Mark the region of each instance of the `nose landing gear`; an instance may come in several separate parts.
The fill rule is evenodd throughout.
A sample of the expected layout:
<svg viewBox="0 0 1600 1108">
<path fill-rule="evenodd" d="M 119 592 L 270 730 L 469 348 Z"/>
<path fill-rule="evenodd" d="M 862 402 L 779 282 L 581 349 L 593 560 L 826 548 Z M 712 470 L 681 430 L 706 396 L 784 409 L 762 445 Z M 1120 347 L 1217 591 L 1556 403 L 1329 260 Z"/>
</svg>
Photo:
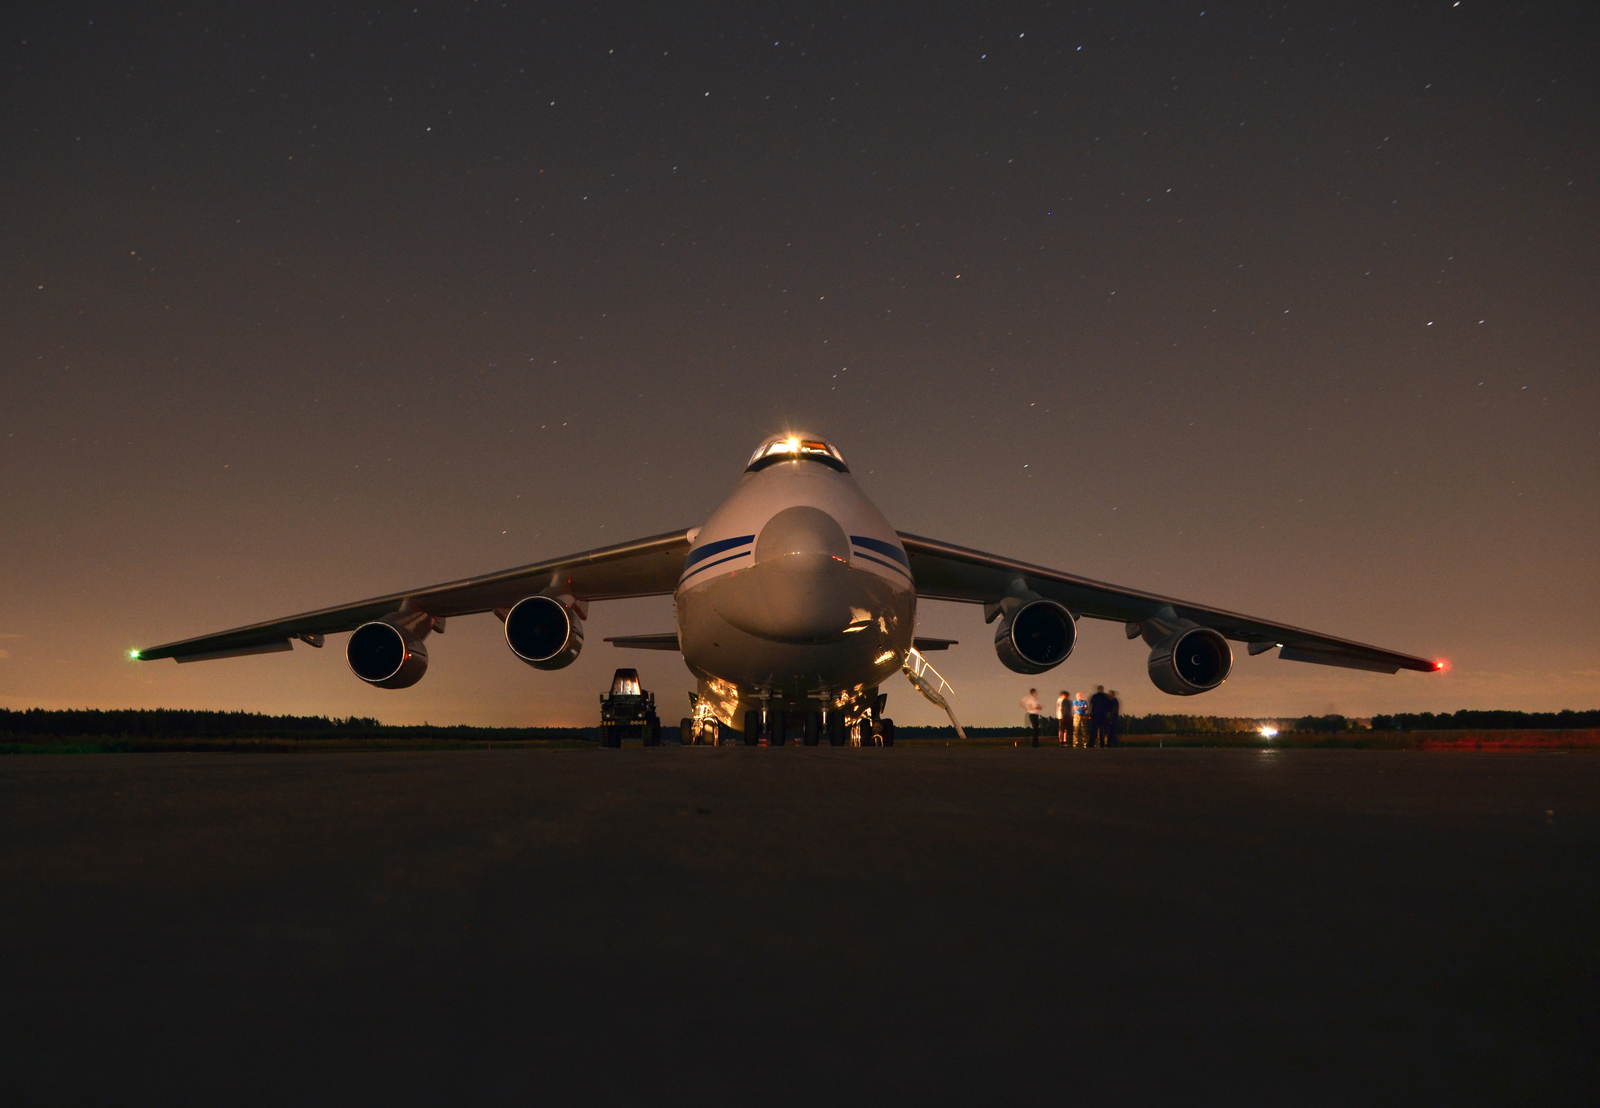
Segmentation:
<svg viewBox="0 0 1600 1108">
<path fill-rule="evenodd" d="M 875 716 L 865 717 L 855 725 L 852 745 L 863 747 L 871 747 L 875 746 L 890 747 L 894 746 L 895 728 L 893 720 L 888 718 L 881 718 Z"/>
</svg>

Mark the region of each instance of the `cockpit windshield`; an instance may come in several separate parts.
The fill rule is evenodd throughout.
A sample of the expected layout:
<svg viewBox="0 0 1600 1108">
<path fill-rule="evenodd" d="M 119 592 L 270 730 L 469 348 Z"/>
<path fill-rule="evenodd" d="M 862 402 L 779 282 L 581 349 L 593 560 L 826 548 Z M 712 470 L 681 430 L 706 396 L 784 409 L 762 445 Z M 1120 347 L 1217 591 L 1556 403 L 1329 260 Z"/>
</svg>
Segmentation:
<svg viewBox="0 0 1600 1108">
<path fill-rule="evenodd" d="M 823 441 L 798 435 L 777 435 L 768 439 L 757 448 L 747 465 L 745 472 L 754 472 L 772 464 L 785 461 L 811 460 L 820 462 L 838 471 L 848 473 L 848 468 L 841 454 L 831 445 Z"/>
</svg>

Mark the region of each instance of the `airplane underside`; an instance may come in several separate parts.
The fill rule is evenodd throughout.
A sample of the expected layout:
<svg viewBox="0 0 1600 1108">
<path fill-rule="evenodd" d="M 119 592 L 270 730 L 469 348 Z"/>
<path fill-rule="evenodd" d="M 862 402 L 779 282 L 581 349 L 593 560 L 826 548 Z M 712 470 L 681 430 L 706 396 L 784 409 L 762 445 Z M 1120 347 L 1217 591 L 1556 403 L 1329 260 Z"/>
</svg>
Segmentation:
<svg viewBox="0 0 1600 1108">
<path fill-rule="evenodd" d="M 728 727 L 743 731 L 750 711 L 802 716 L 820 712 L 825 725 L 836 714 L 850 727 L 877 710 L 879 685 L 900 670 L 912 646 L 916 596 L 877 574 L 849 567 L 837 559 L 794 554 L 722 576 L 678 596 L 679 635 L 685 663 L 700 683 L 695 705 L 697 721 L 704 726 L 711 718 Z"/>
</svg>

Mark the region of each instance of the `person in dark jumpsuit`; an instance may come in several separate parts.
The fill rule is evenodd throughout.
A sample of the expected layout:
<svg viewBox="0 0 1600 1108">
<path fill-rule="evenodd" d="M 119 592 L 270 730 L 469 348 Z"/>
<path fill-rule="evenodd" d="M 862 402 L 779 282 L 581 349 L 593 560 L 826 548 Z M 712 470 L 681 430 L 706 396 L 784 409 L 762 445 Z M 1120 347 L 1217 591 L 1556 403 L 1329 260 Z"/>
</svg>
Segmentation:
<svg viewBox="0 0 1600 1108">
<path fill-rule="evenodd" d="M 1106 745 L 1110 699 L 1106 694 L 1103 685 L 1098 685 L 1089 702 L 1090 724 L 1088 746 L 1093 747 Z"/>
</svg>

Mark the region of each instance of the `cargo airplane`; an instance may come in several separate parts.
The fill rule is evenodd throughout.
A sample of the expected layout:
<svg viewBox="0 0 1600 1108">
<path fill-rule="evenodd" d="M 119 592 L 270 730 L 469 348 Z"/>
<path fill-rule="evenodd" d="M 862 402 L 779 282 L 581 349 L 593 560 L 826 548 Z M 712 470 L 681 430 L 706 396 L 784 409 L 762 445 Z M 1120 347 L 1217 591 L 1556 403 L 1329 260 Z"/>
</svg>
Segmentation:
<svg viewBox="0 0 1600 1108">
<path fill-rule="evenodd" d="M 670 594 L 675 600 L 677 631 L 608 639 L 620 647 L 679 651 L 699 684 L 679 737 L 686 742 L 783 742 L 792 733 L 807 743 L 893 742 L 881 685 L 900 670 L 956 723 L 945 685 L 922 655 L 953 643 L 914 635 L 918 598 L 982 604 L 1000 663 L 1020 674 L 1044 674 L 1069 658 L 1083 617 L 1122 622 L 1129 639 L 1142 638 L 1149 649 L 1148 676 L 1160 691 L 1185 697 L 1222 685 L 1235 663 L 1230 639 L 1255 656 L 1275 649 L 1281 659 L 1386 673 L 1437 670 L 1440 663 L 1282 624 L 1101 582 L 895 530 L 859 488 L 839 450 L 819 439 L 786 433 L 760 444 L 731 494 L 703 525 L 472 578 L 397 593 L 135 651 L 135 659 L 188 662 L 289 650 L 295 640 L 320 648 L 329 634 L 349 632 L 346 657 L 356 677 L 381 689 L 407 688 L 422 679 L 430 659 L 425 640 L 455 617 L 493 611 L 512 653 L 535 669 L 558 670 L 578 658 L 592 602 Z"/>
</svg>

